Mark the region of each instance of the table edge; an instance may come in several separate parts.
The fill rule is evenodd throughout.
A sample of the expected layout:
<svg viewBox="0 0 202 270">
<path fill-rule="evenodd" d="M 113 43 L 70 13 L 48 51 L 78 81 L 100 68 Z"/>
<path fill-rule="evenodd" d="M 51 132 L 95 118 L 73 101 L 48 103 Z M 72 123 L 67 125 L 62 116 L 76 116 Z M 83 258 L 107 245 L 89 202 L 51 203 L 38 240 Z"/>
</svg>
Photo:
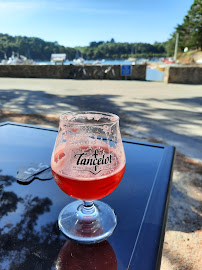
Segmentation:
<svg viewBox="0 0 202 270">
<path fill-rule="evenodd" d="M 142 226 L 140 226 L 138 237 L 137 237 L 128 267 L 127 269 L 135 269 L 139 270 L 144 269 L 140 265 L 142 262 L 142 258 L 135 257 L 141 249 L 141 245 L 139 244 L 141 240 L 140 238 L 144 237 L 145 239 L 149 239 L 149 236 L 153 235 L 152 236 L 153 243 L 158 244 L 158 246 L 155 253 L 154 251 L 152 255 L 154 263 L 152 268 L 147 265 L 145 269 L 155 270 L 159 270 L 161 265 L 162 249 L 164 240 L 165 232 L 165 227 L 167 219 L 168 209 L 171 189 L 172 181 L 173 168 L 175 155 L 175 147 L 171 146 L 166 148 L 162 157 L 155 179 L 147 204 L 144 216 L 142 220 Z M 161 229 L 160 233 L 148 232 L 151 227 L 146 221 L 151 219 L 151 213 L 153 218 L 152 220 L 155 225 L 161 225 Z M 163 203 L 158 205 L 158 212 L 161 214 L 155 215 L 155 210 L 151 209 L 151 205 L 156 205 L 151 201 L 155 201 L 158 196 L 165 197 Z M 151 246 L 147 242 L 144 246 L 144 250 L 145 254 L 149 254 L 151 250 Z M 168 185 L 166 186 L 161 183 L 163 181 L 167 181 Z M 157 188 L 153 188 L 156 186 L 160 187 L 160 192 Z M 146 263 L 146 258 L 144 260 Z M 139 259 L 139 263 L 137 262 Z M 151 237 L 150 240 L 151 243 Z"/>
<path fill-rule="evenodd" d="M 126 139 L 124 138 L 121 140 L 125 143 L 129 143 L 139 145 L 147 146 L 152 147 L 165 149 L 168 148 L 175 148 L 172 146 L 162 144 L 149 142 L 145 141 L 138 141 L 130 139 Z M 50 128 L 41 126 L 33 125 L 29 124 L 21 123 L 6 121 L 7 122 L 2 122 L 0 123 L 0 127 L 2 126 L 9 125 L 25 127 L 36 129 L 45 130 L 49 131 L 58 132 L 58 129 L 54 128 Z"/>
</svg>

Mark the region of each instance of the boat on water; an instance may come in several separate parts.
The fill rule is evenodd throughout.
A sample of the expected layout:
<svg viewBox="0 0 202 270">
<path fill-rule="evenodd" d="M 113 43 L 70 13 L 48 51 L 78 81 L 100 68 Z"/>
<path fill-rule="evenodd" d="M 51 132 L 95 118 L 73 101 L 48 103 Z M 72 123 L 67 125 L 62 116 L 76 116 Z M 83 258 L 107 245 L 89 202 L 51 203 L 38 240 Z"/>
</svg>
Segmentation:
<svg viewBox="0 0 202 270">
<path fill-rule="evenodd" d="M 74 66 L 75 65 L 84 65 L 85 59 L 84 60 L 82 53 L 80 57 L 79 55 L 79 51 L 78 50 L 76 51 L 75 60 L 74 58 L 72 62 Z"/>
<path fill-rule="evenodd" d="M 163 61 L 164 63 L 169 64 L 175 63 L 174 59 L 171 57 L 167 58 L 166 57 Z"/>
<path fill-rule="evenodd" d="M 76 59 L 73 59 L 73 65 L 84 65 L 85 60 L 84 59 L 83 57 L 80 57 Z"/>
<path fill-rule="evenodd" d="M 5 53 L 4 58 L 1 62 L 1 65 L 31 65 L 35 62 L 31 59 L 28 59 L 28 58 L 22 55 L 19 55 L 19 53 L 12 52 L 11 58 L 10 56 L 7 60 L 7 57 Z"/>
<path fill-rule="evenodd" d="M 91 64 L 96 65 L 102 65 L 105 61 L 105 59 L 101 59 L 103 60 L 96 60 Z"/>
</svg>

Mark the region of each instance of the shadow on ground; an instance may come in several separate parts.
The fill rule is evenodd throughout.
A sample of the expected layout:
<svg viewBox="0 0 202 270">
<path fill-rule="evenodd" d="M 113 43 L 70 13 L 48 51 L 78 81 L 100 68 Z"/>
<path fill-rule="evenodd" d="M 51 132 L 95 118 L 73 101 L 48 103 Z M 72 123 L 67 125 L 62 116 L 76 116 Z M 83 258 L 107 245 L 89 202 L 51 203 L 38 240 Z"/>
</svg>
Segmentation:
<svg viewBox="0 0 202 270">
<path fill-rule="evenodd" d="M 174 184 L 172 185 L 170 202 L 168 216 L 166 228 L 167 230 L 186 232 L 186 233 L 193 232 L 199 230 L 201 230 L 201 225 L 202 219 L 200 213 L 202 212 L 202 208 L 200 202 L 197 200 L 190 197 L 185 193 L 181 192 Z"/>
<path fill-rule="evenodd" d="M 182 99 L 164 100 L 164 105 L 177 105 L 173 109 L 167 108 L 162 108 L 162 100 L 154 99 L 134 99 L 130 101 L 124 101 L 124 96 L 114 95 L 111 93 L 108 95 L 55 95 L 41 91 L 35 91 L 15 89 L 11 89 L 9 90 L 1 90 L 0 94 L 1 110 L 16 112 L 23 114 L 36 114 L 41 116 L 50 115 L 54 116 L 66 111 L 90 110 L 94 110 L 106 112 L 111 112 L 119 115 L 121 120 L 120 125 L 125 134 L 128 134 L 134 137 L 145 138 L 152 137 L 161 139 L 169 144 L 176 146 L 180 152 L 187 154 L 193 158 L 202 159 L 202 154 L 200 150 L 201 146 L 202 140 L 198 133 L 190 132 L 191 127 L 197 129 L 201 124 L 202 114 L 194 110 L 194 106 L 199 106 L 202 100 L 201 97 L 196 97 L 192 99 Z M 185 110 L 183 105 L 192 106 L 193 110 Z M 156 102 L 155 106 L 151 106 L 153 102 Z"/>
</svg>

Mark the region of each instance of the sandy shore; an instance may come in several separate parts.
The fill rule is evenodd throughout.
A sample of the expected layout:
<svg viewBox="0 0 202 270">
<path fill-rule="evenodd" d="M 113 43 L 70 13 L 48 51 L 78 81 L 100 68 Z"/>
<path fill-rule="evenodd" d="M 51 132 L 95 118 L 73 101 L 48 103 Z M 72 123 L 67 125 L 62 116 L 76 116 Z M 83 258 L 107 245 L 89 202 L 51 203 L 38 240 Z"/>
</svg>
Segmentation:
<svg viewBox="0 0 202 270">
<path fill-rule="evenodd" d="M 122 136 L 134 139 L 159 142 L 176 146 L 177 152 L 173 178 L 173 183 L 170 202 L 161 269 L 165 270 L 192 269 L 197 270 L 202 269 L 201 255 L 202 241 L 202 233 L 201 228 L 202 220 L 201 215 L 202 209 L 201 205 L 202 191 L 202 153 L 201 149 L 202 141 L 202 89 L 201 85 L 181 85 L 171 84 L 167 85 L 160 82 L 116 81 L 49 80 L 45 79 L 22 79 L 0 78 L 0 121 L 11 121 L 28 123 L 52 127 L 58 127 L 58 116 L 65 111 L 89 110 L 109 111 L 120 115 Z"/>
</svg>

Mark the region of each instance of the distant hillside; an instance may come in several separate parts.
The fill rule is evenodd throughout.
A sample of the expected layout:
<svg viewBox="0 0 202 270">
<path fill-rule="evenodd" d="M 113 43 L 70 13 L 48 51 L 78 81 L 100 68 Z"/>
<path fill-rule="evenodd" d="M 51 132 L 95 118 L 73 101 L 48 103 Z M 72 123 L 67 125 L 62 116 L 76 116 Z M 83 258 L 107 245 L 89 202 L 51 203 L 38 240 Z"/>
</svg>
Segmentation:
<svg viewBox="0 0 202 270">
<path fill-rule="evenodd" d="M 39 38 L 31 37 L 13 36 L 15 37 L 5 34 L 0 34 L 0 59 L 4 58 L 4 53 L 6 53 L 7 57 L 10 57 L 13 51 L 20 54 L 32 59 L 37 60 L 50 60 L 50 57 L 52 53 L 66 53 L 69 59 L 71 60 L 75 58 L 76 50 L 73 48 L 65 47 L 60 45 L 56 42 L 47 42 Z"/>
<path fill-rule="evenodd" d="M 156 42 L 154 44 L 144 43 L 124 43 L 116 42 L 112 38 L 111 41 L 104 42 L 104 41 L 95 42 L 95 41 L 90 43 L 89 46 L 83 47 L 75 47 L 83 54 L 84 58 L 91 59 L 126 59 L 130 57 L 136 58 L 137 57 L 157 57 L 166 56 L 166 53 L 164 43 L 160 43 Z"/>
<path fill-rule="evenodd" d="M 37 60 L 50 60 L 51 53 L 66 53 L 69 60 L 73 59 L 77 56 L 82 56 L 86 59 L 94 60 L 99 59 L 126 59 L 130 57 L 146 57 L 165 56 L 166 54 L 164 43 L 159 43 L 155 42 L 154 44 L 142 43 L 117 43 L 112 39 L 106 42 L 102 41 L 98 42 L 93 41 L 88 45 L 90 46 L 71 48 L 60 45 L 56 42 L 47 42 L 39 38 L 32 37 L 12 36 L 5 34 L 0 34 L 0 59 L 4 59 L 4 53 L 6 53 L 7 57 L 11 56 L 12 52 L 13 51 L 20 54 L 32 59 Z"/>
</svg>

